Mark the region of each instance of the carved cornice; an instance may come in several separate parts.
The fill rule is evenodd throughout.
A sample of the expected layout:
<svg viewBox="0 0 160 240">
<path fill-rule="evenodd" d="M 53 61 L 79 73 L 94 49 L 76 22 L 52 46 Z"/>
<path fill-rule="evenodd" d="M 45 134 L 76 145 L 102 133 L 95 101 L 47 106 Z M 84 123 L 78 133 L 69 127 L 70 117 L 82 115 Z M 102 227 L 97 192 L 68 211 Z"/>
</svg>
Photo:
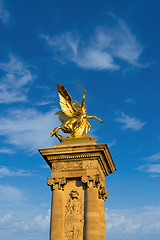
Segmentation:
<svg viewBox="0 0 160 240">
<path fill-rule="evenodd" d="M 71 159 L 75 159 L 79 160 L 77 159 L 81 159 L 85 158 L 84 159 L 88 158 L 99 157 L 99 154 L 97 153 L 98 154 L 94 153 L 86 153 L 88 154 L 84 153 L 79 154 L 75 153 L 70 153 L 72 154 L 64 154 L 52 156 L 48 156 L 48 160 L 52 161 L 53 160 L 66 160 Z"/>
<path fill-rule="evenodd" d="M 113 161 L 107 146 L 106 144 L 97 144 L 95 145 L 78 145 L 76 146 L 68 145 L 61 147 L 60 146 L 47 149 L 40 149 L 39 151 L 42 155 L 43 157 L 46 161 L 48 165 L 52 168 L 52 164 L 56 162 L 64 162 L 84 160 L 94 159 L 98 159 L 99 164 L 105 176 L 106 176 L 111 173 L 113 173 L 116 169 Z"/>
</svg>

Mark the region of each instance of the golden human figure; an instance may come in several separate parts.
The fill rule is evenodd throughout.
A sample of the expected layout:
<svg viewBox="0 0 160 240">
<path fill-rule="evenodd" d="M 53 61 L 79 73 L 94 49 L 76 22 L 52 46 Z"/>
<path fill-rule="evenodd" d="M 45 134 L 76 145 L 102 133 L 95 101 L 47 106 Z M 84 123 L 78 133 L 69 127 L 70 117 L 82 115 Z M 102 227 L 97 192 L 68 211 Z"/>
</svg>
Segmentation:
<svg viewBox="0 0 160 240">
<path fill-rule="evenodd" d="M 85 104 L 84 99 L 85 101 L 86 90 L 83 90 L 84 93 L 81 104 L 80 103 L 79 105 L 77 101 L 72 101 L 71 97 L 67 91 L 64 86 L 63 86 L 57 82 L 57 86 L 59 97 L 59 101 L 62 111 L 59 111 L 54 114 L 57 115 L 62 123 L 61 126 L 57 127 L 50 132 L 51 136 L 56 136 L 59 140 L 61 142 L 63 141 L 63 137 L 57 133 L 60 128 L 64 133 L 69 133 L 71 134 L 67 137 L 79 137 L 86 136 L 89 131 L 91 127 L 90 123 L 86 120 L 94 118 L 98 120 L 102 123 L 103 121 L 97 117 L 95 116 L 89 116 L 86 111 Z"/>
</svg>

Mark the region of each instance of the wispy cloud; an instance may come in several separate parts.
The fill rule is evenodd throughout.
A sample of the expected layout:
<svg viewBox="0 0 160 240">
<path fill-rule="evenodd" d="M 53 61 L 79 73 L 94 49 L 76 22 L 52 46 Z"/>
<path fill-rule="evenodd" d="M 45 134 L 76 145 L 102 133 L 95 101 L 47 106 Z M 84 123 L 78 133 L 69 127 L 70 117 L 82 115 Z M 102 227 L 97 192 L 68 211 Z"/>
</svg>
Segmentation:
<svg viewBox="0 0 160 240">
<path fill-rule="evenodd" d="M 135 131 L 138 131 L 142 129 L 142 128 L 146 123 L 134 117 L 130 117 L 130 116 L 122 112 L 118 113 L 120 112 L 116 113 L 120 116 L 116 118 L 115 121 L 118 122 L 122 123 L 123 125 L 122 124 L 122 129 L 131 129 Z"/>
<path fill-rule="evenodd" d="M 51 168 L 47 165 L 42 165 L 41 168 L 47 168 L 45 169 Z"/>
<path fill-rule="evenodd" d="M 160 154 L 159 152 L 157 153 L 152 155 L 148 157 L 142 158 L 147 161 L 147 163 L 139 166 L 137 169 L 138 170 L 144 172 L 150 173 L 151 174 L 150 177 L 160 177 L 160 163 L 154 163 L 156 162 L 160 162 Z"/>
<path fill-rule="evenodd" d="M 116 140 L 114 140 L 106 145 L 108 145 L 108 147 L 111 147 L 115 145 L 116 144 Z"/>
<path fill-rule="evenodd" d="M 35 79 L 36 75 L 31 73 L 30 69 L 29 71 L 29 66 L 25 65 L 22 61 L 12 55 L 9 56 L 9 61 L 7 62 L 0 63 L 0 69 L 2 77 L 1 79 L 0 92 L 0 103 L 7 103 L 22 102 L 27 100 L 27 92 L 29 91 L 28 87 L 29 83 L 30 83 Z"/>
<path fill-rule="evenodd" d="M 4 185 L 0 184 L 0 201 L 5 202 L 17 202 L 27 199 L 24 197 L 24 193 L 21 190 L 16 187 L 11 186 L 7 185 Z"/>
<path fill-rule="evenodd" d="M 9 13 L 4 7 L 3 2 L 4 1 L 0 0 L 0 20 L 4 23 L 6 23 L 8 21 L 10 13 L 9 15 Z"/>
<path fill-rule="evenodd" d="M 28 150 L 26 151 L 29 152 L 37 151 L 38 148 L 50 147 L 54 145 L 53 143 L 56 143 L 56 139 L 50 137 L 49 133 L 52 129 L 60 124 L 56 116 L 54 116 L 54 113 L 57 109 L 44 113 L 37 111 L 33 109 L 25 109 L 21 110 L 13 109 L 8 112 L 7 116 L 3 117 L 1 117 L 0 126 L 0 135 L 4 136 L 7 143 L 15 145 L 22 149 Z"/>
<path fill-rule="evenodd" d="M 156 164 L 148 163 L 144 165 L 142 165 L 136 170 L 139 170 L 145 172 L 156 174 L 156 175 L 156 176 L 160 176 L 160 175 L 157 175 L 158 174 L 160 174 L 160 164 Z"/>
<path fill-rule="evenodd" d="M 138 235 L 140 239 L 142 235 L 143 237 L 151 234 L 160 234 L 160 206 L 146 206 L 142 208 L 129 209 L 117 210 L 119 209 L 111 210 L 106 209 L 106 225 L 108 234 L 113 237 L 114 236 L 120 236 L 117 238 L 123 239 L 123 237 L 130 239 L 134 236 L 134 237 Z"/>
<path fill-rule="evenodd" d="M 43 100 L 41 101 L 36 103 L 35 105 L 39 106 L 43 106 L 55 103 L 55 101 L 49 100 Z"/>
<path fill-rule="evenodd" d="M 47 236 L 47 232 L 49 231 L 50 213 L 50 211 L 47 212 L 49 213 L 43 214 L 39 213 L 41 214 L 36 215 L 35 211 L 32 211 L 35 213 L 30 213 L 30 217 L 24 210 L 21 214 L 18 212 L 8 211 L 7 213 L 3 214 L 0 215 L 0 229 L 4 229 L 7 230 L 12 233 L 13 237 L 13 239 L 17 239 L 15 235 L 15 233 L 19 233 L 24 234 L 24 238 L 22 239 L 34 239 L 35 238 L 35 234 L 38 239 L 43 239 L 46 237 L 45 236 L 42 236 L 42 233 L 46 232 L 46 236 Z M 31 233 L 35 233 L 34 234 L 33 238 L 32 237 Z"/>
<path fill-rule="evenodd" d="M 106 70 L 117 70 L 121 67 L 116 61 L 117 58 L 126 62 L 131 65 L 138 66 L 138 60 L 141 54 L 142 50 L 142 46 L 138 42 L 135 36 L 131 32 L 128 26 L 122 20 L 117 18 L 112 15 L 112 17 L 116 23 L 116 25 L 114 28 L 104 27 L 99 27 L 96 29 L 94 34 L 85 40 L 80 37 L 78 33 L 68 32 L 64 34 L 57 36 L 51 36 L 42 34 L 41 38 L 45 39 L 46 42 L 50 49 L 60 53 L 60 57 L 65 61 L 70 61 L 76 64 L 80 67 L 87 69 Z"/>
<path fill-rule="evenodd" d="M 12 154 L 16 152 L 11 149 L 7 148 L 1 148 L 0 151 L 0 155 L 1 153 L 4 154 Z"/>
<path fill-rule="evenodd" d="M 39 208 L 37 204 L 35 197 L 34 199 L 34 203 L 29 200 L 33 200 L 33 195 L 30 199 L 30 197 L 25 189 L 21 189 L 14 186 L 7 185 L 3 184 L 4 185 L 0 184 L 0 199 L 1 203 L 0 214 L 0 234 L 2 239 L 6 239 L 11 236 L 13 240 L 20 239 L 23 232 L 23 239 L 26 240 L 30 239 L 32 240 L 36 238 L 41 240 L 46 239 L 49 231 L 50 211 L 46 209 L 46 202 L 42 203 Z"/>
<path fill-rule="evenodd" d="M 143 159 L 151 162 L 155 162 L 159 160 L 160 160 L 160 152 L 157 153 L 152 155 L 148 157 L 146 157 Z"/>
<path fill-rule="evenodd" d="M 134 105 L 136 102 L 137 101 L 132 98 L 128 98 L 127 100 L 126 98 L 126 103 Z"/>
<path fill-rule="evenodd" d="M 55 103 L 55 99 L 57 95 L 58 94 L 49 87 L 45 85 L 41 86 L 42 85 L 37 85 L 36 88 L 42 92 L 41 95 L 40 99 L 36 99 L 38 100 L 34 103 L 34 105 L 39 106 L 43 106 L 51 104 L 53 105 Z"/>
<path fill-rule="evenodd" d="M 19 170 L 14 170 L 7 168 L 9 167 L 4 166 L 0 166 L 0 178 L 3 177 L 8 177 L 23 176 L 31 176 L 31 173 L 21 169 Z"/>
</svg>

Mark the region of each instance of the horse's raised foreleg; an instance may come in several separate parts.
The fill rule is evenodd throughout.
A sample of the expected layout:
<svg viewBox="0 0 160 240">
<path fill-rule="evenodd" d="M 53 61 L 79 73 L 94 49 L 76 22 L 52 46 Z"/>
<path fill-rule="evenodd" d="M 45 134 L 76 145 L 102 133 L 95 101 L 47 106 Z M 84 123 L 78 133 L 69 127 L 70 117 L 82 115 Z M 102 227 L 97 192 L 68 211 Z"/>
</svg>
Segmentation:
<svg viewBox="0 0 160 240">
<path fill-rule="evenodd" d="M 94 118 L 98 120 L 102 123 L 103 121 L 99 118 L 95 116 L 88 116 L 87 114 L 87 119 L 91 119 Z"/>
<path fill-rule="evenodd" d="M 62 128 L 60 127 L 56 127 L 55 129 L 50 132 L 51 136 L 51 137 L 55 135 L 59 140 L 61 143 L 63 139 L 63 137 L 62 136 L 58 134 L 58 130 Z"/>
</svg>

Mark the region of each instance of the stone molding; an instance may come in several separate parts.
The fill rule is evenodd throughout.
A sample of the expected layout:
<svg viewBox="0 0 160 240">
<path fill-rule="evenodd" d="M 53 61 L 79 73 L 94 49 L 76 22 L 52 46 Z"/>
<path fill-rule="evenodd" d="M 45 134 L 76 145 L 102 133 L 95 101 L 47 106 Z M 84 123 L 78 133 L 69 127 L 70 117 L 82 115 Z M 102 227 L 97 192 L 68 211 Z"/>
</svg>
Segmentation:
<svg viewBox="0 0 160 240">
<path fill-rule="evenodd" d="M 106 176 L 111 173 L 112 173 L 117 170 L 116 169 L 113 161 L 108 148 L 106 144 L 100 144 L 86 145 L 88 144 L 74 146 L 76 145 L 63 145 L 63 143 L 61 148 L 61 145 L 46 149 L 39 149 L 39 151 L 51 169 L 54 169 L 54 163 L 56 162 L 60 162 L 64 161 L 64 162 L 84 160 L 97 159 L 102 170 L 104 175 Z"/>
</svg>

